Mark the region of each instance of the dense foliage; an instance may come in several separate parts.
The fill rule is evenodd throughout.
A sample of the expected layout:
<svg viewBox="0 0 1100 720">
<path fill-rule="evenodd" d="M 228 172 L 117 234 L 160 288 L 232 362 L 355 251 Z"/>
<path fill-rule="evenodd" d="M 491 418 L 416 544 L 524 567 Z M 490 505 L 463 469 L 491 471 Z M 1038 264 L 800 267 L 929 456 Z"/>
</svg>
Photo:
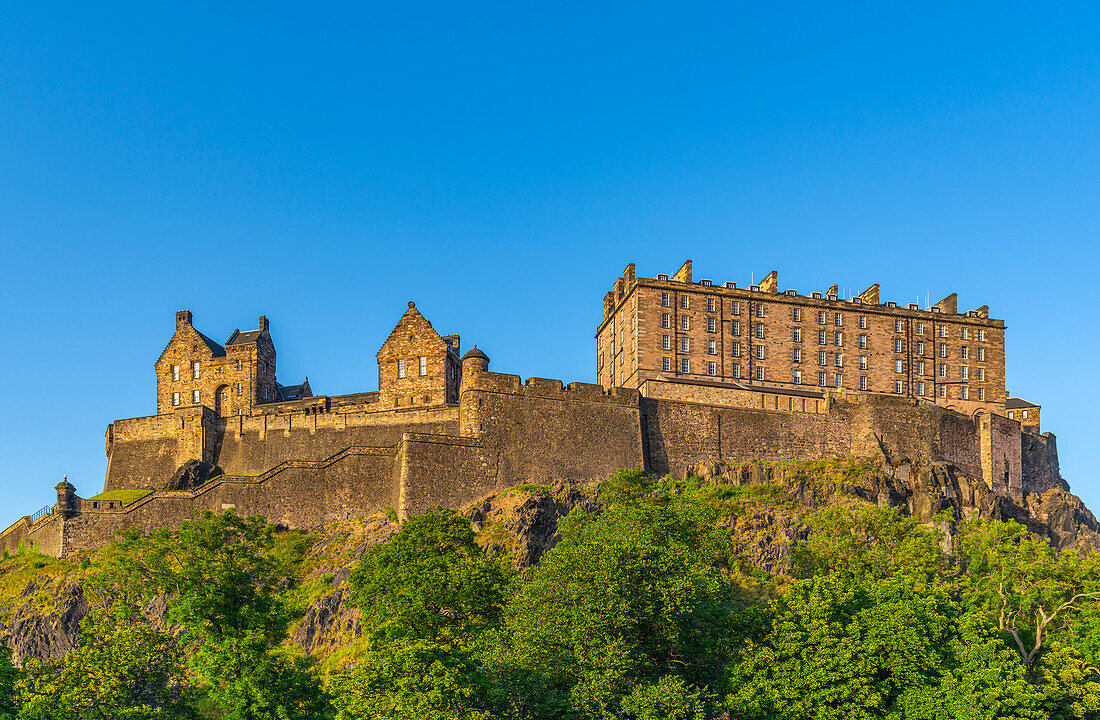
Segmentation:
<svg viewBox="0 0 1100 720">
<path fill-rule="evenodd" d="M 558 523 L 560 542 L 522 576 L 504 553 L 486 554 L 466 518 L 446 509 L 406 520 L 388 541 L 367 548 L 342 587 L 361 618 L 354 651 L 322 672 L 310 657 L 290 649 L 286 632 L 295 615 L 301 562 L 312 539 L 301 533 L 279 532 L 262 518 L 207 514 L 174 530 L 126 533 L 83 581 L 93 609 L 84 622 L 81 646 L 59 661 L 16 667 L 0 652 L 0 719 L 215 718 L 242 720 L 340 719 L 615 720 L 963 718 L 1100 718 L 1100 563 L 1054 547 L 1013 522 L 942 519 L 925 526 L 891 509 L 857 502 L 796 513 L 800 539 L 778 570 L 762 571 L 738 529 L 750 503 L 777 509 L 787 501 L 782 491 L 669 480 L 625 470 L 605 482 L 593 510 L 576 509 Z"/>
</svg>

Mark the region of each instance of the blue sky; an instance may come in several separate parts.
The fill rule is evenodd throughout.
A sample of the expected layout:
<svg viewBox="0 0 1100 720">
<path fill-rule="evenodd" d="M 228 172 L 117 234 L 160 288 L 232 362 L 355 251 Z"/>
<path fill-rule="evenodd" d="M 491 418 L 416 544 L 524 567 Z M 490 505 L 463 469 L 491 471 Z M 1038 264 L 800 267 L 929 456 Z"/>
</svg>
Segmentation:
<svg viewBox="0 0 1100 720">
<path fill-rule="evenodd" d="M 270 316 L 283 382 L 309 377 L 318 394 L 375 389 L 375 353 L 410 298 L 442 330 L 485 348 L 500 371 L 573 380 L 594 379 L 594 335 L 605 292 L 629 261 L 644 275 L 673 271 L 689 256 L 699 277 L 742 282 L 779 268 L 781 286 L 820 291 L 835 282 L 855 292 L 879 281 L 885 299 L 926 302 L 957 290 L 962 308 L 986 305 L 1008 324 L 1008 389 L 1043 405 L 1044 426 L 1058 435 L 1063 474 L 1092 508 L 1100 507 L 1100 429 L 1088 377 L 1099 348 L 1092 322 L 1100 224 L 1100 13 L 1092 4 L 885 4 L 587 3 L 125 4 L 25 3 L 0 6 L 0 366 L 5 404 L 0 419 L 0 527 L 54 500 L 52 488 L 66 473 L 85 497 L 101 490 L 105 467 L 103 435 L 110 420 L 154 412 L 153 363 L 174 330 L 174 311 L 189 307 L 199 328 L 219 340 Z"/>
</svg>

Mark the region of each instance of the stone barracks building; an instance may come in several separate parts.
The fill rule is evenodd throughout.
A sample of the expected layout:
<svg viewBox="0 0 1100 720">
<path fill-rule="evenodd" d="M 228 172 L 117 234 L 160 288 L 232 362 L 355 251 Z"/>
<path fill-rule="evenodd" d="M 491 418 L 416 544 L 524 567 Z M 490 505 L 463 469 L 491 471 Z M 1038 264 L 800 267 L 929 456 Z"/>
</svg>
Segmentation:
<svg viewBox="0 0 1100 720">
<path fill-rule="evenodd" d="M 990 319 L 987 306 L 959 314 L 954 294 L 927 309 L 879 302 L 878 286 L 842 301 L 835 285 L 824 294 L 780 291 L 775 271 L 749 289 L 693 278 L 690 260 L 673 275 L 639 278 L 630 264 L 605 297 L 603 319 L 596 333 L 596 384 L 521 377 L 490 370 L 490 357 L 475 346 L 462 355 L 458 334 L 441 335 L 411 302 L 377 353 L 379 390 L 342 395 L 314 395 L 308 380 L 287 386 L 277 381 L 277 354 L 266 316 L 255 330 L 234 330 L 223 345 L 198 330 L 189 310 L 176 313 L 174 334 L 156 361 L 156 415 L 114 421 L 106 431 L 107 468 L 104 494 L 82 499 L 67 481 L 57 485 L 57 504 L 18 521 L 0 536 L 0 549 L 33 542 L 45 553 L 60 556 L 107 543 L 121 528 L 173 525 L 203 510 L 260 514 L 289 527 L 313 527 L 391 507 L 402 517 L 440 506 L 459 508 L 486 493 L 519 484 L 602 478 L 618 469 L 636 467 L 682 477 L 700 462 L 874 457 L 903 458 L 916 469 L 946 462 L 1009 501 L 1022 504 L 1024 493 L 1060 483 L 1054 435 L 1038 432 L 1039 406 L 1005 394 L 1004 321 Z"/>
</svg>

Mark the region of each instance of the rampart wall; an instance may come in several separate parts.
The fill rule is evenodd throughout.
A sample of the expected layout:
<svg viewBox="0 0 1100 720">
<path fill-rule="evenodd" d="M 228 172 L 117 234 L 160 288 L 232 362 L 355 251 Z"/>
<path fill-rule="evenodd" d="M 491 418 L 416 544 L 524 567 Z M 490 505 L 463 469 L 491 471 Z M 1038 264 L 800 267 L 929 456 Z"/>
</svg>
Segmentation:
<svg viewBox="0 0 1100 720">
<path fill-rule="evenodd" d="M 377 403 L 314 398 L 269 408 L 252 416 L 218 418 L 203 410 L 119 421 L 109 429 L 107 489 L 161 487 L 182 462 L 201 458 L 219 464 L 226 473 L 191 491 L 156 490 L 126 505 L 93 507 L 91 501 L 75 499 L 75 506 L 31 522 L 26 517 L 0 535 L 0 548 L 16 549 L 20 541 L 37 543 L 48 554 L 67 554 L 107 543 L 118 529 L 175 525 L 202 510 L 220 511 L 231 507 L 243 514 L 263 514 L 276 524 L 310 528 L 392 506 L 403 517 L 439 506 L 460 507 L 490 491 L 525 483 L 596 479 L 622 468 L 638 467 L 683 478 L 699 462 L 881 457 L 918 463 L 949 462 L 968 475 L 984 478 L 992 490 L 1020 502 L 1024 491 L 1052 487 L 1059 483 L 1054 436 L 1022 433 L 1016 421 L 980 414 L 975 417 L 907 399 L 828 391 L 756 391 L 704 383 L 686 384 L 651 381 L 636 390 L 532 378 L 483 371 L 464 375 L 459 403 L 420 408 L 378 410 Z"/>
</svg>

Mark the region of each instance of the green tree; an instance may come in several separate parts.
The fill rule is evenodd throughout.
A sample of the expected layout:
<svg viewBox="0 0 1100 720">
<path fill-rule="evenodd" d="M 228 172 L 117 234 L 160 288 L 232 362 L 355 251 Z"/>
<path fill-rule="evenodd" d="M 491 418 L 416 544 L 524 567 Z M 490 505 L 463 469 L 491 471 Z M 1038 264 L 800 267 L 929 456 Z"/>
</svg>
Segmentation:
<svg viewBox="0 0 1100 720">
<path fill-rule="evenodd" d="M 12 653 L 6 644 L 0 641 L 0 720 L 12 720 L 15 716 L 16 711 L 15 694 L 15 685 L 20 673 L 11 660 Z"/>
<path fill-rule="evenodd" d="M 440 510 L 408 519 L 391 539 L 366 551 L 349 578 L 352 601 L 361 609 L 368 645 L 355 666 L 335 676 L 331 684 L 339 719 L 374 718 L 445 720 L 463 718 L 490 718 L 496 705 L 495 693 L 475 650 L 485 634 L 497 624 L 511 585 L 511 571 L 505 559 L 488 557 L 477 544 L 468 520 L 450 510 Z"/>
<path fill-rule="evenodd" d="M 377 637 L 402 637 L 458 645 L 497 623 L 509 587 L 510 573 L 504 559 L 488 557 L 477 544 L 469 522 L 452 510 L 441 510 L 408 519 L 389 541 L 372 547 L 366 551 L 348 579 L 354 601 L 362 611 L 365 623 Z"/>
<path fill-rule="evenodd" d="M 112 568 L 103 579 L 125 597 L 161 592 L 169 597 L 167 621 L 180 629 L 190 652 L 188 666 L 208 687 L 209 696 L 223 709 L 225 720 L 287 720 L 325 717 L 332 712 L 315 672 L 306 659 L 277 648 L 286 636 L 288 616 L 277 588 L 285 580 L 286 562 L 277 553 L 273 526 L 261 517 L 241 518 L 230 511 L 219 515 L 208 512 L 176 529 L 161 529 L 145 534 L 137 530 L 128 533 L 118 544 Z"/>
<path fill-rule="evenodd" d="M 898 508 L 853 504 L 824 508 L 806 518 L 808 534 L 796 547 L 792 557 L 793 570 L 797 577 L 808 578 L 826 576 L 857 582 L 903 576 L 922 583 L 933 582 L 940 578 L 946 567 L 946 562 L 940 546 L 941 533 L 901 514 Z"/>
<path fill-rule="evenodd" d="M 1100 560 L 1095 553 L 1088 557 L 1080 557 L 1074 549 L 1056 550 L 1047 539 L 1031 536 L 1026 528 L 1014 522 L 974 521 L 961 524 L 956 540 L 957 590 L 964 606 L 984 612 L 1000 629 L 1009 635 L 1024 664 L 1031 669 L 1052 640 L 1070 642 L 1081 651 L 1095 653 L 1100 646 Z"/>
<path fill-rule="evenodd" d="M 17 686 L 20 709 L 18 717 L 28 720 L 142 720 L 153 718 L 185 718 L 193 715 L 182 696 L 185 679 L 185 660 L 172 633 L 154 628 L 139 618 L 118 616 L 100 608 L 83 620 L 80 647 L 56 661 L 43 663 L 30 662 Z"/>
<path fill-rule="evenodd" d="M 530 581 L 508 607 L 506 625 L 494 665 L 517 713 L 534 717 L 618 717 L 624 700 L 639 686 L 653 685 L 669 674 L 697 687 L 707 687 L 720 678 L 722 665 L 732 640 L 731 624 L 734 613 L 734 588 L 723 571 L 729 539 L 711 525 L 680 513 L 675 506 L 648 505 L 612 505 L 596 516 L 575 509 L 558 524 L 562 542 L 545 555 Z"/>
<path fill-rule="evenodd" d="M 849 719 L 892 718 L 1043 718 L 1043 695 L 1027 682 L 1025 668 L 999 638 L 996 629 L 977 615 L 963 616 L 942 591 L 916 591 L 905 577 L 852 586 L 847 579 L 820 577 L 797 582 L 774 602 L 770 626 L 762 636 L 747 643 L 730 669 L 732 692 L 726 702 L 732 717 Z"/>
</svg>

